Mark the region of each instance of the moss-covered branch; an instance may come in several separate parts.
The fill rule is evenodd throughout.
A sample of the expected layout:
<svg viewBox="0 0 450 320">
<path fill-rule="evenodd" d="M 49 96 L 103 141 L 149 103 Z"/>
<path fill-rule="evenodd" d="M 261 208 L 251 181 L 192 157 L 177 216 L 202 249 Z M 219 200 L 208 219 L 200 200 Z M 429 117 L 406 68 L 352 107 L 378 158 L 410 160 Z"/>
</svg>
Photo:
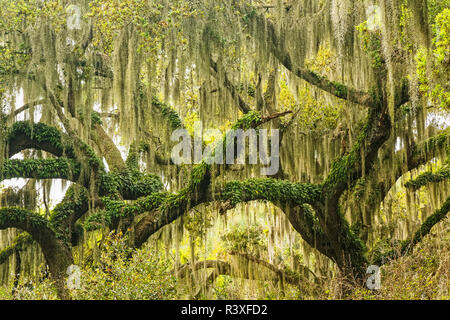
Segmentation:
<svg viewBox="0 0 450 320">
<path fill-rule="evenodd" d="M 58 204 L 55 207 L 52 211 L 49 220 L 50 224 L 55 231 L 58 237 L 68 245 L 71 241 L 73 243 L 76 237 L 75 223 L 89 210 L 89 199 L 87 190 L 83 187 L 74 184 L 69 187 L 62 201 Z"/>
<path fill-rule="evenodd" d="M 39 100 L 38 100 L 28 103 L 25 104 L 19 108 L 14 110 L 9 116 L 11 117 L 9 118 L 13 118 L 23 112 L 29 109 L 42 104 L 46 101 L 45 99 L 41 99 Z"/>
<path fill-rule="evenodd" d="M 97 180 L 99 175 L 105 170 L 102 162 L 91 147 L 82 141 L 75 135 L 71 136 L 63 133 L 57 128 L 41 123 L 35 123 L 28 121 L 20 121 L 14 123 L 7 131 L 5 138 L 5 143 L 9 146 L 7 154 L 10 157 L 23 150 L 31 148 L 45 151 L 61 158 L 55 159 L 45 159 L 7 160 L 4 164 L 2 169 L 3 179 L 18 177 L 26 178 L 49 179 L 54 179 L 58 178 L 70 180 L 89 188 L 91 180 Z"/>
<path fill-rule="evenodd" d="M 446 166 L 441 168 L 434 172 L 425 172 L 421 174 L 417 177 L 416 178 L 406 182 L 404 186 L 413 190 L 417 190 L 426 185 L 430 183 L 435 183 L 450 179 L 450 167 Z"/>
<path fill-rule="evenodd" d="M 66 276 L 66 270 L 73 262 L 73 258 L 69 247 L 62 241 L 58 239 L 57 235 L 50 225 L 48 220 L 40 215 L 25 209 L 17 208 L 0 208 L 0 229 L 17 228 L 25 231 L 31 235 L 33 239 L 40 245 L 51 274 L 56 283 L 56 287 L 61 298 L 69 298 L 67 291 L 64 286 L 64 280 Z"/>
<path fill-rule="evenodd" d="M 5 141 L 9 146 L 8 156 L 11 157 L 21 151 L 30 148 L 41 150 L 48 152 L 58 157 L 63 156 L 71 158 L 75 157 L 73 147 L 70 145 L 68 137 L 63 134 L 59 129 L 42 123 L 34 123 L 30 121 L 17 121 L 8 130 Z"/>
<path fill-rule="evenodd" d="M 441 207 L 425 220 L 419 228 L 410 239 L 406 240 L 402 242 L 400 247 L 392 249 L 386 253 L 382 254 L 375 254 L 373 259 L 373 263 L 377 265 L 382 265 L 386 263 L 390 260 L 397 259 L 412 252 L 413 248 L 427 235 L 431 232 L 432 228 L 437 224 L 447 218 L 447 215 L 450 210 L 450 197 L 448 197 Z"/>
<path fill-rule="evenodd" d="M 0 229 L 15 228 L 24 230 L 31 234 L 35 240 L 39 242 L 47 237 L 54 236 L 54 233 L 49 225 L 47 220 L 40 215 L 32 212 L 28 210 L 19 208 L 0 208 Z"/>
<path fill-rule="evenodd" d="M 297 183 L 293 183 L 289 181 L 267 178 L 260 179 L 251 179 L 240 181 L 231 181 L 226 183 L 222 197 L 223 201 L 230 201 L 233 206 L 241 202 L 246 202 L 256 200 L 266 200 L 275 203 L 288 203 L 294 205 L 301 205 L 307 203 L 313 203 L 320 200 L 322 193 L 321 186 L 307 183 L 303 184 Z"/>
<path fill-rule="evenodd" d="M 435 225 L 446 218 L 447 214 L 450 210 L 450 197 L 448 197 L 441 207 L 441 208 L 437 210 L 423 222 L 419 229 L 415 233 L 413 237 L 408 242 L 403 244 L 401 252 L 404 254 L 408 252 L 426 236 L 431 230 Z"/>
<path fill-rule="evenodd" d="M 157 210 L 149 213 L 138 222 L 135 228 L 135 245 L 138 247 L 144 243 L 148 238 L 151 235 L 166 225 L 174 221 L 182 215 L 186 213 L 189 209 L 196 206 L 201 203 L 213 201 L 212 194 L 209 190 L 211 178 L 213 174 L 212 169 L 212 165 L 203 162 L 194 166 L 191 172 L 190 179 L 186 187 L 176 193 L 168 195 Z M 282 113 L 266 117 L 262 116 L 256 111 L 251 111 L 246 114 L 233 125 L 231 129 L 243 129 L 256 128 L 262 124 L 284 115 L 288 113 Z M 227 140 L 226 138 L 229 133 L 228 131 L 224 136 L 222 143 L 218 145 L 226 144 Z"/>
<path fill-rule="evenodd" d="M 408 172 L 430 161 L 437 156 L 443 155 L 447 158 L 446 162 L 450 159 L 449 154 L 449 145 L 448 129 L 440 132 L 434 136 L 414 145 L 410 146 L 401 152 L 396 152 L 391 160 L 392 153 L 387 153 L 380 163 L 375 166 L 372 172 L 360 179 L 354 186 L 351 201 L 354 203 L 360 203 L 363 199 L 370 199 L 365 201 L 364 207 L 360 206 L 354 206 L 358 210 L 364 210 L 366 217 L 372 217 L 378 209 L 380 204 L 397 180 Z M 385 163 L 394 163 L 394 168 Z M 388 168 L 389 172 L 385 172 Z M 364 198 L 365 194 L 368 198 Z"/>
<path fill-rule="evenodd" d="M 210 284 L 220 275 L 227 275 L 251 280 L 282 281 L 297 286 L 307 285 L 309 281 L 306 277 L 298 273 L 288 269 L 280 269 L 270 263 L 247 254 L 233 254 L 234 258 L 241 261 L 246 267 L 240 268 L 241 264 L 234 264 L 226 261 L 218 260 L 207 260 L 199 261 L 194 264 L 187 263 L 179 267 L 178 272 L 178 276 L 182 278 L 192 275 L 192 272 L 208 269 L 214 269 L 212 276 L 209 280 Z M 259 268 L 260 272 L 249 272 L 249 264 L 253 264 Z"/>
<path fill-rule="evenodd" d="M 0 251 L 0 264 L 2 264 L 8 261 L 9 257 L 16 252 L 24 250 L 27 246 L 33 242 L 32 238 L 29 234 L 24 232 L 25 233 L 20 233 L 13 241 L 11 245 L 8 246 Z"/>
<path fill-rule="evenodd" d="M 47 179 L 63 179 L 77 182 L 80 174 L 80 165 L 72 159 L 64 158 L 59 158 L 53 159 L 43 159 L 5 160 L 1 169 L 0 170 L 0 177 L 3 181 L 5 179 L 18 178 Z"/>
<path fill-rule="evenodd" d="M 181 119 L 177 112 L 168 105 L 162 102 L 158 99 L 155 97 L 153 97 L 152 102 L 152 106 L 159 110 L 163 116 L 167 118 L 168 121 L 171 128 L 171 129 L 175 130 L 183 127 L 183 124 Z"/>
<path fill-rule="evenodd" d="M 114 195 L 127 200 L 135 200 L 141 197 L 146 196 L 163 189 L 163 185 L 160 177 L 152 174 L 144 174 L 136 170 L 126 169 L 128 170 L 114 171 L 102 174 L 100 178 L 99 195 L 101 196 Z"/>
</svg>

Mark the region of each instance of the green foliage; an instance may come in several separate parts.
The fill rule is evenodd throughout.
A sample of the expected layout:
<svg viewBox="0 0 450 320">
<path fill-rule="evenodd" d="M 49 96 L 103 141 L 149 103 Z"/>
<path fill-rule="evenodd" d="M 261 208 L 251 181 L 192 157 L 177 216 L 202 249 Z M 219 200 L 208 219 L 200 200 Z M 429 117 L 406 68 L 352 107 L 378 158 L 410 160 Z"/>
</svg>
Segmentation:
<svg viewBox="0 0 450 320">
<path fill-rule="evenodd" d="M 235 225 L 229 232 L 220 237 L 224 243 L 227 251 L 233 253 L 240 253 L 251 254 L 252 256 L 259 257 L 263 252 L 267 250 L 266 244 L 267 240 L 263 231 L 262 227 L 258 226 L 249 226 Z"/>
<path fill-rule="evenodd" d="M 90 10 L 86 17 L 95 17 L 94 24 L 95 32 L 94 41 L 94 45 L 108 54 L 112 54 L 113 48 L 114 40 L 123 28 L 132 25 L 137 31 L 139 35 L 139 39 L 138 46 L 139 50 L 144 51 L 151 55 L 156 55 L 162 48 L 163 41 L 170 41 L 169 32 L 172 28 L 179 28 L 182 21 L 189 17 L 194 17 L 198 14 L 190 1 L 182 0 L 178 0 L 163 4 L 158 1 L 136 0 L 95 0 L 90 3 Z M 184 39 L 177 38 L 180 42 Z"/>
<path fill-rule="evenodd" d="M 334 67 L 336 58 L 336 54 L 333 51 L 328 42 L 320 44 L 319 49 L 315 57 L 311 59 L 307 59 L 305 62 L 305 66 L 310 70 L 317 73 L 322 74 L 326 74 L 330 72 Z"/>
<path fill-rule="evenodd" d="M 77 158 L 82 159 L 80 160 L 85 160 L 85 164 L 86 162 L 92 170 L 97 171 L 104 171 L 104 165 L 102 161 L 92 148 L 87 144 L 81 141 L 75 141 L 72 143 L 76 144 L 76 149 Z"/>
<path fill-rule="evenodd" d="M 253 84 L 247 84 L 241 83 L 238 88 L 240 93 L 244 93 L 248 95 L 250 97 L 254 98 L 256 93 L 256 89 Z"/>
<path fill-rule="evenodd" d="M 447 214 L 450 210 L 450 197 L 448 197 L 441 207 L 434 213 L 425 220 L 422 224 L 419 230 L 415 233 L 413 238 L 412 238 L 410 243 L 406 243 L 402 248 L 402 251 L 407 250 L 410 245 L 414 245 L 420 242 L 424 236 L 428 234 L 435 225 L 442 220 L 445 219 Z"/>
<path fill-rule="evenodd" d="M 86 20 L 93 24 L 93 42 L 87 44 L 86 57 L 77 55 L 82 49 L 63 51 L 57 42 L 57 61 L 37 61 L 51 58 L 45 46 L 35 48 L 37 66 L 28 66 L 32 52 L 26 39 L 36 31 L 44 32 L 43 37 L 66 38 L 66 20 L 63 6 L 66 2 L 33 0 L 0 1 L 0 29 L 18 39 L 18 43 L 0 40 L 0 95 L 4 92 L 5 78 L 23 73 L 32 80 L 45 64 L 54 64 L 62 68 L 54 74 L 67 76 L 68 69 L 76 70 L 90 61 L 105 60 L 105 69 L 118 69 L 116 61 L 109 65 L 113 51 L 119 55 L 122 78 L 113 70 L 114 81 L 120 81 L 129 101 L 121 109 L 119 119 L 124 120 L 130 110 L 139 112 L 134 120 L 147 119 L 146 97 L 133 97 L 133 85 L 141 86 L 144 77 L 150 93 L 164 78 L 169 85 L 174 75 L 170 69 L 179 70 L 180 83 L 192 81 L 191 95 L 197 100 L 196 91 L 202 81 L 210 80 L 211 74 L 202 74 L 202 66 L 195 60 L 195 69 L 186 52 L 183 24 L 204 27 L 204 23 L 186 19 L 201 16 L 196 10 L 200 7 L 212 9 L 204 13 L 212 27 L 208 28 L 204 41 L 215 45 L 207 54 L 218 58 L 219 69 L 231 71 L 229 79 L 247 82 L 248 64 L 259 66 L 257 72 L 264 72 L 264 59 L 270 60 L 278 54 L 286 65 L 292 67 L 290 57 L 284 57 L 283 48 L 296 49 L 261 32 L 276 29 L 256 30 L 262 45 L 251 44 L 252 49 L 262 50 L 267 57 L 258 56 L 237 42 L 248 40 L 239 34 L 234 38 L 222 30 L 223 20 L 230 24 L 242 17 L 244 29 L 250 29 L 260 10 L 252 10 L 252 5 L 182 0 L 167 2 L 148 0 L 91 0 Z M 70 216 L 98 201 L 100 195 L 102 209 L 90 210 L 84 224 L 86 230 L 109 227 L 120 218 L 134 218 L 143 213 L 154 214 L 152 223 L 173 221 L 191 209 L 185 220 L 185 226 L 193 237 L 203 237 L 213 221 L 210 209 L 198 211 L 192 202 L 202 202 L 206 192 L 211 192 L 212 167 L 204 162 L 192 167 L 188 181 L 178 192 L 165 192 L 161 178 L 139 171 L 140 152 L 149 149 L 149 145 L 132 144 L 126 163 L 127 170 L 108 172 L 104 171 L 102 155 L 97 155 L 93 148 L 75 137 L 68 137 L 59 130 L 41 123 L 16 122 L 3 138 L 11 145 L 24 136 L 32 141 L 28 147 L 40 149 L 32 143 L 49 145 L 61 157 L 56 159 L 1 160 L 1 177 L 58 178 L 77 180 L 78 176 L 97 183 L 95 190 L 69 188 L 65 198 L 52 212 L 49 221 L 38 215 L 19 208 L 0 209 L 0 227 L 21 224 L 37 228 L 50 227 L 58 237 L 68 243 L 70 234 L 80 233 L 80 224 L 69 230 Z M 82 290 L 72 292 L 76 299 L 164 299 L 176 297 L 175 280 L 166 261 L 161 261 L 159 252 L 133 251 L 128 248 L 126 239 L 118 236 L 108 240 L 102 249 L 99 261 L 83 269 Z M 363 162 L 362 156 L 371 124 L 380 119 L 370 118 L 350 152 L 334 162 L 325 184 L 317 185 L 273 179 L 254 179 L 225 182 L 225 190 L 219 199 L 233 206 L 246 201 L 258 200 L 301 207 L 301 223 L 307 225 L 317 239 L 326 237 L 311 203 L 324 201 L 325 192 L 351 187 L 358 181 L 355 191 L 356 199 L 370 205 L 375 197 L 364 199 L 366 182 L 358 178 Z M 449 12 L 447 0 L 430 0 L 428 4 L 433 33 L 433 48 L 420 48 L 416 57 L 420 92 L 435 106 L 448 108 Z M 320 91 L 305 89 L 292 95 L 283 78 L 275 111 L 299 109 L 298 118 L 301 129 L 325 132 L 336 127 L 343 108 L 342 104 L 326 103 L 320 97 Z M 306 60 L 309 80 L 326 83 L 326 89 L 343 98 L 355 92 L 340 82 L 328 81 L 323 74 L 332 72 L 334 55 L 331 48 L 321 44 L 315 60 Z M 222 236 L 227 250 L 257 255 L 265 249 L 265 234 L 261 227 L 238 228 Z M 366 247 L 357 237 L 363 227 L 359 222 L 351 226 L 340 215 L 337 247 L 343 247 L 347 256 L 358 268 L 366 263 L 360 258 Z M 109 98 L 109 78 L 103 74 L 97 78 L 75 77 L 80 99 L 88 105 L 100 96 L 104 110 L 110 106 L 103 105 Z M 365 21 L 357 27 L 364 48 L 377 72 L 384 64 L 381 48 L 381 30 L 372 31 Z M 191 112 L 184 123 L 174 108 L 153 97 L 151 104 L 160 111 L 171 129 L 186 127 L 190 132 L 197 113 Z M 400 18 L 400 43 L 410 49 L 411 36 L 408 32 L 412 19 L 406 0 L 394 16 Z M 221 276 L 215 286 L 215 296 L 227 298 L 243 296 L 236 280 Z M 443 208 L 427 219 L 412 241 L 418 241 L 448 213 L 448 199 Z M 251 111 L 236 122 L 231 129 L 247 129 L 256 127 L 266 120 L 259 112 Z M 28 290 L 21 289 L 15 297 L 24 298 L 31 297 L 54 298 L 45 281 Z M 408 184 L 415 189 L 429 182 L 449 179 L 448 169 L 424 174 Z M 97 112 L 76 115 L 88 128 L 103 124 Z M 284 291 L 264 283 L 265 298 L 276 298 L 284 295 Z M 65 80 L 47 91 L 55 91 L 64 105 L 67 91 Z M 447 135 L 440 135 L 427 142 L 427 147 L 448 143 Z M 236 90 L 256 99 L 256 87 L 240 87 Z M 435 257 L 422 262 L 429 272 L 436 272 Z M 139 53 L 132 57 L 133 49 L 127 36 L 137 37 Z M 164 179 L 173 189 L 174 173 L 164 171 Z M 277 23 L 270 7 L 261 16 Z M 223 74 L 219 74 L 217 92 L 223 93 Z M 0 254 L 0 261 L 11 253 L 12 247 L 6 247 Z M 113 43 L 122 34 L 126 34 L 120 49 Z M 93 83 L 102 92 L 91 99 Z M 320 166 L 327 172 L 330 165 L 320 157 Z M 366 85 L 364 76 L 355 78 L 358 84 Z M 296 271 L 283 268 L 289 276 L 296 277 Z M 224 60 L 238 61 L 231 69 Z M 314 263 L 322 264 L 321 257 L 313 255 Z M 19 237 L 13 250 L 23 246 Z M 183 77 L 186 64 L 192 73 Z M 32 92 L 25 92 L 26 100 L 31 101 Z M 270 53 L 267 47 L 275 43 L 277 47 Z M 349 120 L 360 115 L 349 111 Z M 373 298 L 370 293 L 362 292 L 363 298 Z M 24 81 L 11 81 L 10 88 Z M 377 107 L 381 105 L 381 97 L 376 97 Z M 70 66 L 75 56 L 81 60 Z M 418 281 L 420 285 L 429 286 L 428 282 Z M 46 77 L 46 85 L 55 85 Z M 292 57 L 303 57 L 291 51 Z M 186 115 L 186 106 L 179 110 Z M 345 47 L 345 54 L 353 50 Z M 36 77 L 40 85 L 43 78 Z M 41 25 L 49 30 L 40 30 Z M 135 130 L 142 128 L 143 122 Z"/>
<path fill-rule="evenodd" d="M 434 31 L 433 46 L 432 54 L 430 54 L 426 48 L 420 48 L 416 55 L 416 70 L 419 83 L 419 89 L 429 104 L 447 111 L 450 107 L 450 90 L 449 85 L 450 63 L 450 12 L 450 8 L 446 8 L 435 16 L 435 22 L 432 27 Z"/>
<path fill-rule="evenodd" d="M 124 198 L 132 200 L 162 190 L 163 186 L 160 177 L 152 174 L 145 174 L 136 170 L 128 169 L 126 170 L 109 172 L 102 175 L 100 179 L 100 195 L 122 195 Z"/>
<path fill-rule="evenodd" d="M 371 121 L 371 115 L 369 115 L 368 119 L 364 126 L 362 127 L 358 136 L 349 153 L 341 157 L 333 162 L 330 173 L 329 173 L 325 183 L 328 191 L 339 184 L 356 183 L 350 175 L 351 172 L 360 161 L 361 157 L 361 149 L 368 134 L 370 128 L 372 124 Z"/>
<path fill-rule="evenodd" d="M 149 252 L 145 250 L 130 250 L 127 239 L 119 234 L 107 238 L 101 251 L 99 261 L 91 266 L 87 266 L 82 269 L 81 282 L 81 288 L 76 290 L 72 290 L 73 299 L 118 300 L 150 300 L 173 299 L 176 295 L 176 280 L 172 273 L 168 262 L 160 259 L 156 253 Z"/>
<path fill-rule="evenodd" d="M 80 173 L 80 165 L 72 159 L 62 158 L 63 157 L 55 159 L 43 159 L 5 160 L 0 172 L 1 179 L 22 178 L 49 179 L 55 179 L 59 178 L 75 181 Z"/>
<path fill-rule="evenodd" d="M 191 214 L 186 215 L 183 221 L 186 229 L 192 237 L 194 239 L 204 239 L 205 236 L 208 229 L 213 226 L 213 218 L 212 213 L 207 210 L 192 210 Z"/>
<path fill-rule="evenodd" d="M 9 144 L 16 138 L 20 136 L 20 135 L 24 135 L 30 139 L 39 143 L 45 144 L 46 143 L 50 145 L 60 153 L 64 154 L 68 157 L 74 157 L 74 153 L 73 148 L 68 141 L 64 141 L 61 132 L 56 128 L 52 126 L 47 125 L 41 122 L 37 123 L 34 123 L 30 121 L 17 121 L 9 128 L 6 136 L 6 140 Z"/>
<path fill-rule="evenodd" d="M 446 8 L 440 13 L 436 17 L 436 22 L 434 26 L 435 31 L 436 35 L 433 41 L 436 49 L 434 51 L 438 63 L 442 63 L 446 59 L 448 59 L 450 46 L 450 8 Z"/>
<path fill-rule="evenodd" d="M 230 276 L 224 275 L 220 275 L 216 280 L 213 287 L 214 291 L 214 294 L 217 300 L 224 300 L 235 299 L 238 297 L 239 289 L 234 282 L 232 277 Z"/>
<path fill-rule="evenodd" d="M 296 117 L 298 120 L 296 121 L 298 129 L 304 132 L 310 132 L 312 131 L 320 133 L 328 132 L 336 128 L 339 118 L 342 114 L 343 110 L 343 104 L 337 103 L 330 103 L 315 96 L 309 86 L 306 85 L 299 88 L 297 93 L 299 104 L 290 89 L 288 88 L 287 81 L 284 76 L 280 81 L 280 91 L 278 97 L 278 104 L 282 110 L 297 110 L 298 113 Z M 324 64 L 315 60 L 306 65 L 308 65 L 314 69 L 325 70 L 332 67 Z M 342 85 L 336 82 L 334 86 L 341 87 L 341 94 L 345 93 L 346 88 L 342 88 Z"/>
<path fill-rule="evenodd" d="M 182 121 L 178 114 L 173 108 L 157 99 L 156 97 L 153 97 L 152 104 L 155 107 L 159 108 L 163 116 L 167 118 L 169 122 L 171 129 L 175 130 L 176 129 L 182 128 Z"/>
<path fill-rule="evenodd" d="M 384 61 L 381 50 L 381 33 L 379 29 L 370 31 L 367 25 L 367 21 L 364 22 L 357 26 L 356 25 L 356 29 L 359 33 L 359 36 L 362 42 L 363 48 L 369 55 L 371 59 L 372 67 L 376 69 L 381 68 L 384 63 Z"/>
<path fill-rule="evenodd" d="M 115 219 L 121 218 L 130 218 L 145 212 L 151 212 L 161 206 L 168 196 L 168 192 L 154 192 L 147 196 L 142 197 L 131 203 L 111 197 L 106 196 L 101 198 L 106 208 L 97 211 L 87 217 L 82 226 L 88 231 L 95 230 L 104 227 L 109 227 Z"/>
<path fill-rule="evenodd" d="M 407 51 L 412 51 L 412 42 L 413 42 L 411 38 L 413 36 L 408 32 L 409 30 L 409 26 L 413 23 L 412 20 L 412 13 L 411 9 L 408 8 L 408 4 L 407 0 L 404 0 L 402 4 L 400 6 L 400 16 L 399 20 L 400 34 L 400 43 L 404 46 Z"/>
<path fill-rule="evenodd" d="M 267 178 L 263 178 L 259 179 L 250 179 L 243 181 L 231 181 L 226 183 L 225 190 L 222 196 L 224 200 L 230 200 L 233 206 L 240 202 L 256 200 L 266 200 L 275 203 L 289 203 L 301 205 L 301 204 L 308 203 L 321 199 L 321 186 L 310 184 L 299 184 L 277 179 Z"/>
<path fill-rule="evenodd" d="M 416 190 L 423 186 L 424 186 L 431 182 L 438 182 L 450 179 L 450 168 L 447 166 L 444 167 L 439 169 L 435 172 L 425 172 L 421 174 L 413 180 L 411 180 L 405 183 L 405 187 L 411 188 L 414 190 Z"/>
<path fill-rule="evenodd" d="M 428 7 L 428 17 L 429 25 L 431 26 L 435 24 L 436 20 L 436 16 L 440 13 L 445 9 L 450 7 L 450 1 L 448 0 L 429 0 L 427 1 Z M 435 31 L 437 30 L 432 30 Z"/>
<path fill-rule="evenodd" d="M 239 129 L 246 130 L 252 128 L 254 128 L 259 125 L 262 119 L 260 113 L 256 111 L 251 111 L 241 117 L 236 123 L 234 123 L 231 129 Z"/>
<path fill-rule="evenodd" d="M 22 43 L 17 51 L 13 48 L 7 43 L 6 45 L 0 45 L 0 76 L 10 76 L 19 73 L 22 68 L 26 66 L 30 59 L 30 49 L 26 47 L 24 43 Z"/>
<path fill-rule="evenodd" d="M 140 153 L 138 147 L 134 142 L 130 147 L 128 155 L 125 163 L 128 169 L 138 171 L 139 169 L 139 163 Z"/>
</svg>

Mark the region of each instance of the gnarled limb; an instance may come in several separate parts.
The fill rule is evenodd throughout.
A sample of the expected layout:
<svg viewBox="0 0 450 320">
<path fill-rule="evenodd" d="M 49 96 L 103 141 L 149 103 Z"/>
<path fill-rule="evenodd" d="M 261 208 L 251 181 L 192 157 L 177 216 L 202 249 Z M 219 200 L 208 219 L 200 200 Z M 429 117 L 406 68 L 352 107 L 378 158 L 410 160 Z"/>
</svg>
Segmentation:
<svg viewBox="0 0 450 320">
<path fill-rule="evenodd" d="M 16 228 L 28 232 L 36 242 L 40 245 L 46 261 L 57 288 L 59 296 L 63 299 L 68 299 L 70 297 L 65 286 L 66 269 L 73 263 L 73 259 L 70 248 L 66 245 L 50 227 L 47 220 L 41 216 L 25 209 L 15 208 L 0 208 L 0 229 Z"/>
<path fill-rule="evenodd" d="M 416 169 L 430 161 L 437 155 L 444 153 L 449 144 L 448 130 L 445 130 L 430 138 L 417 144 L 412 145 L 404 151 L 400 151 L 395 154 L 393 160 L 389 159 L 385 159 L 379 164 L 375 166 L 373 171 L 358 182 L 356 190 L 352 193 L 351 201 L 358 203 L 364 194 L 369 195 L 373 198 L 364 208 L 357 206 L 357 208 L 365 210 L 365 216 L 370 217 L 379 209 L 379 204 L 386 196 L 396 182 L 404 175 L 412 170 Z M 394 162 L 394 168 L 390 170 L 389 174 L 383 174 L 386 160 Z M 407 187 L 408 182 L 405 186 Z M 385 166 L 389 168 L 390 166 Z"/>
<path fill-rule="evenodd" d="M 28 245 L 32 243 L 33 241 L 32 237 L 28 234 L 28 233 L 24 232 L 18 235 L 17 235 L 12 244 L 8 246 L 0 251 L 0 264 L 2 264 L 8 261 L 9 257 L 15 253 L 16 253 L 22 250 Z"/>
<path fill-rule="evenodd" d="M 8 153 L 8 157 L 11 157 L 23 150 L 32 148 L 33 149 L 42 150 L 52 154 L 57 157 L 64 156 L 74 158 L 73 146 L 69 142 L 69 138 L 58 129 L 43 123 L 35 123 L 28 121 L 17 121 L 9 129 L 4 141 L 9 145 Z"/>
<path fill-rule="evenodd" d="M 376 257 L 372 262 L 377 265 L 382 265 L 386 263 L 390 260 L 397 259 L 401 257 L 410 253 L 413 249 L 425 236 L 429 234 L 433 227 L 438 223 L 442 221 L 447 218 L 447 215 L 450 210 L 450 197 L 447 198 L 443 205 L 424 221 L 417 231 L 414 234 L 411 238 L 403 242 L 400 248 L 396 249 L 393 249 L 387 253 Z"/>
<path fill-rule="evenodd" d="M 252 280 L 273 281 L 277 282 L 281 281 L 301 288 L 306 287 L 309 282 L 307 274 L 312 274 L 316 280 L 318 278 L 307 268 L 303 266 L 303 273 L 299 273 L 281 269 L 274 265 L 264 260 L 252 256 L 248 254 L 243 253 L 231 252 L 231 259 L 236 260 L 238 264 L 220 260 L 207 260 L 199 261 L 193 264 L 187 263 L 179 267 L 177 271 L 180 278 L 185 278 L 189 276 L 194 272 L 201 270 L 214 269 L 210 276 L 206 280 L 206 284 L 212 284 L 219 275 L 225 275 Z M 260 268 L 260 272 L 249 272 L 248 268 L 250 264 L 254 264 Z"/>
<path fill-rule="evenodd" d="M 13 118 L 23 112 L 29 109 L 42 104 L 46 101 L 45 99 L 41 99 L 39 100 L 24 104 L 23 106 L 13 111 L 9 116 L 11 118 Z"/>
</svg>

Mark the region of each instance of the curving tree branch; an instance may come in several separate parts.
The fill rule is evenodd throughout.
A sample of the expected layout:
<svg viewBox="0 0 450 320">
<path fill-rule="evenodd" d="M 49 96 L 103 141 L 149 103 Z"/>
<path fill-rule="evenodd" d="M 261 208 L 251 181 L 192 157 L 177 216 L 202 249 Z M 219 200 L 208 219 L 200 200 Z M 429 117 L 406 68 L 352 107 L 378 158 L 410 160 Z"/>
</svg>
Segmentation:
<svg viewBox="0 0 450 320">
<path fill-rule="evenodd" d="M 382 265 L 387 263 L 388 261 L 397 259 L 408 254 L 412 252 L 413 248 L 427 235 L 429 234 L 434 226 L 447 218 L 447 215 L 450 210 L 450 197 L 448 197 L 441 207 L 425 220 L 419 228 L 409 240 L 403 241 L 400 248 L 390 250 L 388 253 L 376 256 L 372 262 L 377 265 Z"/>
<path fill-rule="evenodd" d="M 70 297 L 64 286 L 65 273 L 67 269 L 73 262 L 72 254 L 70 248 L 63 242 L 49 225 L 47 220 L 43 217 L 28 210 L 17 208 L 0 208 L 0 229 L 17 228 L 25 231 L 31 235 L 34 241 L 38 243 L 41 248 L 50 271 L 55 281 L 60 297 L 67 299 Z"/>
</svg>

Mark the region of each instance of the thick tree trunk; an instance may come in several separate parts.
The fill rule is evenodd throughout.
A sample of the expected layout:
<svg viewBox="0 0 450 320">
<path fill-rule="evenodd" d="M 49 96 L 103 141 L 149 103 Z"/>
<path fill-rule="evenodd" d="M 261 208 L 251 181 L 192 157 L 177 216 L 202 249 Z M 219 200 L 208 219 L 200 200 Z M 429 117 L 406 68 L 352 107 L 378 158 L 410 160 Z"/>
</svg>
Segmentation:
<svg viewBox="0 0 450 320">
<path fill-rule="evenodd" d="M 72 254 L 70 249 L 64 244 L 60 241 L 56 239 L 51 239 L 40 244 L 46 261 L 50 271 L 52 279 L 55 283 L 59 299 L 67 300 L 72 299 L 66 285 L 67 273 L 68 267 L 74 263 Z"/>
</svg>

